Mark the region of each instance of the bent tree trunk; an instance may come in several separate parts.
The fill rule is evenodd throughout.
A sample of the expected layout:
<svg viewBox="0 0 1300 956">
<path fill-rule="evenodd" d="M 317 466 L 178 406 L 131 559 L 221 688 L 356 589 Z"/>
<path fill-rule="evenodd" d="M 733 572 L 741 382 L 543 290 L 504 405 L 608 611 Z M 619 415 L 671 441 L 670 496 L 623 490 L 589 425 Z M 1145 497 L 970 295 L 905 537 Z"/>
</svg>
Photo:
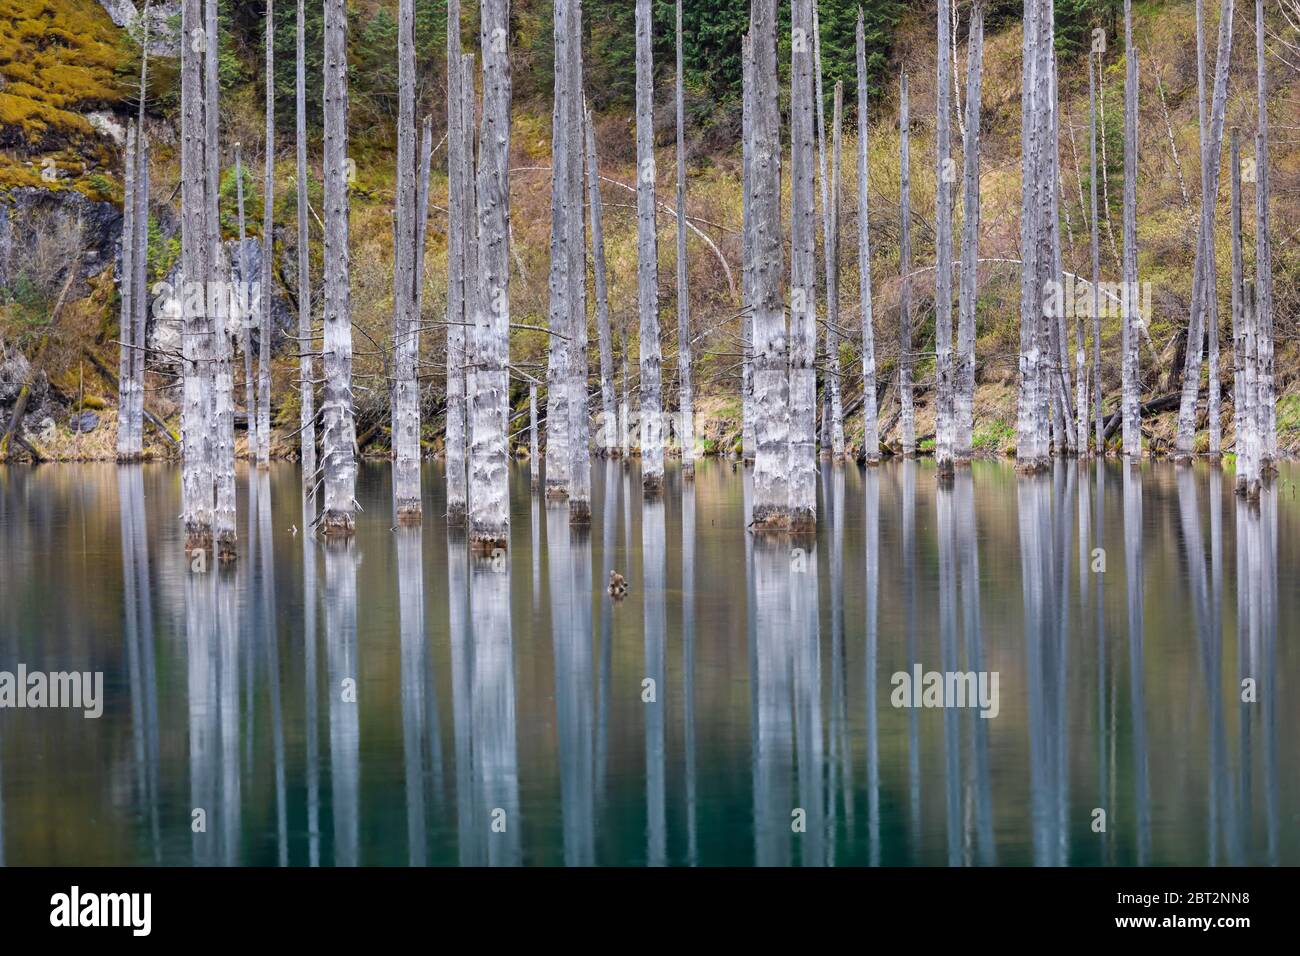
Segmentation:
<svg viewBox="0 0 1300 956">
<path fill-rule="evenodd" d="M 857 145 L 858 235 L 859 289 L 861 304 L 863 385 L 864 456 L 868 465 L 879 462 L 878 417 L 876 395 L 876 371 L 871 284 L 868 196 L 868 96 L 864 22 L 862 12 L 859 8 L 855 42 L 856 61 L 858 141 Z"/>
<path fill-rule="evenodd" d="M 791 263 L 790 380 L 790 518 L 792 531 L 815 530 L 817 458 L 815 426 L 816 404 L 816 372 L 815 368 L 816 308 L 814 169 L 812 0 L 793 0 L 791 11 Z"/>
<path fill-rule="evenodd" d="M 637 192 L 638 278 L 638 310 L 640 322 L 640 424 L 643 489 L 651 494 L 662 490 L 664 469 L 663 456 L 661 389 L 661 348 L 659 338 L 657 244 L 653 110 L 652 16 L 650 0 L 636 0 L 636 134 L 638 173 Z"/>
<path fill-rule="evenodd" d="M 508 548 L 509 520 L 507 505 L 507 450 L 509 289 L 509 207 L 508 178 L 510 134 L 511 79 L 508 44 L 509 0 L 484 0 L 480 12 L 480 47 L 482 52 L 483 110 L 477 178 L 478 252 L 476 270 L 479 286 L 474 298 L 474 349 L 470 360 L 475 367 L 475 386 L 471 396 L 470 544 L 479 552 Z"/>
<path fill-rule="evenodd" d="M 978 266 L 978 241 L 980 218 L 980 140 L 984 4 L 978 0 L 972 10 L 967 53 L 967 97 L 965 105 L 963 215 L 954 401 L 954 459 L 958 462 L 968 462 L 973 455 L 973 400 L 975 385 L 976 306 Z"/>
<path fill-rule="evenodd" d="M 325 380 L 322 408 L 322 443 L 324 498 L 322 522 L 325 535 L 349 536 L 354 531 L 355 487 L 355 429 L 352 394 L 352 342 L 350 288 L 349 207 L 347 172 L 347 65 L 345 0 L 325 0 L 324 111 L 324 201 L 325 207 L 323 376 Z"/>
</svg>

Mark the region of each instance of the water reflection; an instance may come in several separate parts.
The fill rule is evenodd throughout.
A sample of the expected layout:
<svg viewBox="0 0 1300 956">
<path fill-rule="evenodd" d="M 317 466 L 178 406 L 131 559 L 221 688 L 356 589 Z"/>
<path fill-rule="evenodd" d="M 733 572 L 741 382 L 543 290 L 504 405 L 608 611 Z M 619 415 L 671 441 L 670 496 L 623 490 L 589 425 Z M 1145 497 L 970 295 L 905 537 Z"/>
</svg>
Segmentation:
<svg viewBox="0 0 1300 956">
<path fill-rule="evenodd" d="M 1045 475 L 1022 479 L 1000 462 L 979 462 L 941 486 L 928 462 L 822 466 L 822 521 L 815 537 L 748 534 L 752 484 L 746 469 L 702 460 L 693 485 L 670 476 L 662 499 L 637 499 L 636 461 L 596 463 L 591 531 L 570 527 L 566 509 L 534 506 L 525 481 L 513 484 L 514 550 L 480 555 L 442 521 L 442 475 L 425 469 L 426 525 L 396 529 L 362 518 L 354 542 L 329 546 L 306 531 L 315 510 L 291 466 L 242 473 L 241 553 L 233 566 L 195 571 L 179 540 L 177 475 L 165 465 L 0 470 L 0 509 L 8 544 L 0 553 L 0 667 L 103 671 L 107 701 L 97 724 L 65 709 L 0 712 L 0 859 L 8 863 L 230 864 L 660 864 L 691 865 L 1288 864 L 1300 861 L 1300 824 L 1285 810 L 1300 756 L 1286 744 L 1300 662 L 1285 646 L 1300 600 L 1293 588 L 1298 511 L 1285 476 L 1249 503 L 1213 468 L 1064 462 Z M 985 720 L 977 708 L 895 708 L 890 677 L 913 669 L 1000 673 L 999 716 Z M 383 514 L 392 490 L 387 467 L 365 467 L 357 493 L 368 514 Z M 604 587 L 610 569 L 628 573 L 633 591 L 619 602 Z"/>
</svg>

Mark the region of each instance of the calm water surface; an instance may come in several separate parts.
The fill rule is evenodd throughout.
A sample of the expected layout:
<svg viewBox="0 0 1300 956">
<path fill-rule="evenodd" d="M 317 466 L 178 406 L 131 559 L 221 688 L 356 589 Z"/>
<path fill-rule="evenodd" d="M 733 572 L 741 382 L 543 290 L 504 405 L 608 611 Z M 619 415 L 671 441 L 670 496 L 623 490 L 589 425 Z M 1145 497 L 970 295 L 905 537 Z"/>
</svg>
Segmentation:
<svg viewBox="0 0 1300 956">
<path fill-rule="evenodd" d="M 727 462 L 701 461 L 693 487 L 671 466 L 663 499 L 643 501 L 636 465 L 594 462 L 591 528 L 570 529 L 567 512 L 530 495 L 526 465 L 511 472 L 512 541 L 508 554 L 473 562 L 444 524 L 444 477 L 426 465 L 424 527 L 393 530 L 389 467 L 362 466 L 356 541 L 333 549 L 307 536 L 296 465 L 240 474 L 240 556 L 233 570 L 194 573 L 183 550 L 177 466 L 0 468 L 0 670 L 103 671 L 106 701 L 98 721 L 71 710 L 0 710 L 0 864 L 978 865 L 983 864 L 1300 864 L 1300 797 L 1297 498 L 1289 469 L 1253 509 L 1234 499 L 1230 476 L 1199 467 L 1062 464 L 1047 478 L 1021 479 L 1004 463 L 980 463 L 941 489 L 928 462 L 822 468 L 817 538 L 753 538 L 745 532 L 750 478 Z M 982 720 L 977 709 L 893 707 L 891 675 L 914 668 L 998 672 L 998 715 Z M 631 594 L 616 602 L 604 590 L 611 568 L 628 575 Z"/>
</svg>

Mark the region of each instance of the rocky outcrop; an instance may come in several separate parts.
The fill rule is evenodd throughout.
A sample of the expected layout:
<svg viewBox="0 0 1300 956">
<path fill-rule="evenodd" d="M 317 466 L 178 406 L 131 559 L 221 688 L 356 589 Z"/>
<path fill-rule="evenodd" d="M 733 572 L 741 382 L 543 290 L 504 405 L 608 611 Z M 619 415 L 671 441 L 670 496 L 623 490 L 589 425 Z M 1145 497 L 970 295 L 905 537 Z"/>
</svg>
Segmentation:
<svg viewBox="0 0 1300 956">
<path fill-rule="evenodd" d="M 174 57 L 179 56 L 179 45 L 178 28 L 174 25 L 179 23 L 180 3 L 175 0 L 163 0 L 163 2 L 151 2 L 148 6 L 148 24 L 149 38 L 148 51 L 151 56 L 161 56 Z M 140 8 L 130 0 L 98 0 L 116 26 L 126 29 L 134 35 L 140 15 Z"/>
<path fill-rule="evenodd" d="M 101 272 L 114 261 L 122 227 L 122 213 L 113 203 L 95 201 L 74 190 L 50 190 L 34 187 L 20 187 L 0 192 L 0 288 L 11 288 L 24 273 L 34 280 L 33 269 L 50 273 L 39 277 L 43 281 L 61 284 L 65 280 L 67 267 L 76 261 L 79 280 L 84 280 Z M 75 299 L 87 293 L 84 285 L 70 290 L 70 297 Z"/>
</svg>

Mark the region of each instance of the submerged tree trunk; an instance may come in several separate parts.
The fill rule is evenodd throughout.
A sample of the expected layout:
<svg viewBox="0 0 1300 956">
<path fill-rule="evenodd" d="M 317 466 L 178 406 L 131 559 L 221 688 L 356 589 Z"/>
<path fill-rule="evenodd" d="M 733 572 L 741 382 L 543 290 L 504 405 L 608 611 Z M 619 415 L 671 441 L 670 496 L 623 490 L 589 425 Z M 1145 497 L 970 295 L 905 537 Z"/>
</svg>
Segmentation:
<svg viewBox="0 0 1300 956">
<path fill-rule="evenodd" d="M 352 342 L 350 288 L 349 207 L 347 172 L 347 124 L 348 104 L 345 0 L 325 0 L 324 113 L 324 190 L 325 220 L 322 439 L 324 497 L 322 525 L 326 535 L 352 535 L 354 528 L 355 490 L 355 425 L 352 394 Z M 263 281 L 264 299 L 268 282 Z"/>
<path fill-rule="evenodd" d="M 1246 468 L 1247 459 L 1245 444 L 1247 396 L 1248 388 L 1246 373 L 1246 334 L 1244 322 L 1244 268 L 1242 244 L 1242 215 L 1240 137 L 1238 128 L 1233 126 L 1230 137 L 1231 315 L 1233 350 L 1233 401 L 1235 446 L 1237 455 L 1236 486 L 1238 493 L 1245 493 L 1248 488 Z"/>
<path fill-rule="evenodd" d="M 1263 404 L 1260 414 L 1262 469 L 1271 472 L 1279 452 L 1277 440 L 1274 370 L 1274 336 L 1273 283 L 1269 207 L 1271 191 L 1270 177 L 1269 126 L 1267 110 L 1268 87 L 1265 60 L 1265 38 L 1263 16 L 1263 0 L 1256 0 L 1255 12 L 1257 84 L 1256 184 L 1256 319 L 1260 337 L 1260 392 Z"/>
<path fill-rule="evenodd" d="M 134 221 L 136 250 L 133 259 L 135 274 L 133 284 L 135 313 L 132 332 L 130 407 L 128 413 L 128 422 L 131 433 L 130 452 L 136 459 L 142 456 L 143 448 L 144 384 L 148 305 L 149 298 L 147 273 L 150 176 L 148 162 L 148 136 L 143 126 L 144 69 L 142 65 L 141 100 L 141 114 L 137 121 L 135 201 Z"/>
<path fill-rule="evenodd" d="M 419 268 L 416 259 L 417 208 L 416 199 L 418 175 L 416 147 L 415 105 L 416 58 L 414 0 L 399 0 L 397 33 L 398 98 L 395 215 L 395 254 L 393 280 L 393 377 L 391 395 L 394 508 L 398 525 L 415 525 L 421 522 L 420 480 L 419 399 L 417 382 L 418 318 L 415 312 L 416 277 Z"/>
<path fill-rule="evenodd" d="M 1091 289 L 1090 303 L 1092 320 L 1093 352 L 1093 401 L 1095 444 L 1095 451 L 1098 456 L 1105 456 L 1105 441 L 1103 415 L 1103 398 L 1101 368 L 1101 312 L 1099 288 L 1101 279 L 1100 264 L 1100 236 L 1098 202 L 1098 147 L 1096 74 L 1100 67 L 1100 52 L 1097 52 L 1095 65 L 1093 57 L 1089 56 L 1089 92 L 1090 114 L 1089 126 L 1090 146 L 1090 237 Z"/>
<path fill-rule="evenodd" d="M 899 356 L 898 363 L 901 445 L 903 456 L 914 457 L 916 453 L 915 418 L 912 385 L 911 302 L 910 146 L 908 81 L 905 71 L 900 79 L 900 281 Z"/>
<path fill-rule="evenodd" d="M 791 11 L 791 232 L 790 409 L 790 519 L 792 531 L 812 531 L 816 525 L 816 495 L 817 459 L 815 427 L 816 405 L 816 296 L 814 170 L 814 122 L 813 31 L 812 0 L 793 0 Z"/>
<path fill-rule="evenodd" d="M 212 327 L 207 312 L 204 292 L 208 273 L 208 251 L 205 226 L 204 126 L 202 48 L 185 42 L 181 46 L 181 153 L 182 303 L 184 324 L 182 437 L 183 443 L 182 492 L 187 551 L 208 548 L 212 543 L 213 483 L 211 436 Z M 202 0 L 184 0 L 182 7 L 182 34 L 187 37 L 203 27 Z"/>
<path fill-rule="evenodd" d="M 691 340 L 687 259 L 686 180 L 685 172 L 683 44 L 682 39 L 682 0 L 676 0 L 676 72 L 675 95 L 676 127 L 676 205 L 677 209 L 676 262 L 676 302 L 678 322 L 678 338 L 679 430 L 682 452 L 682 476 L 684 480 L 694 480 L 694 441 Z"/>
<path fill-rule="evenodd" d="M 840 202 L 842 163 L 843 84 L 837 80 L 834 90 L 833 103 L 831 176 L 829 219 L 830 248 L 826 254 L 828 283 L 827 302 L 828 326 L 828 376 L 830 387 L 830 407 L 831 453 L 836 460 L 842 459 L 845 453 L 845 440 L 840 356 L 839 352 L 840 334 L 839 290 Z"/>
<path fill-rule="evenodd" d="M 952 344 L 952 203 L 951 186 L 955 178 L 950 152 L 951 66 L 948 49 L 951 44 L 949 6 L 950 0 L 938 0 L 937 9 L 938 44 L 936 54 L 936 230 L 935 317 L 937 398 L 936 408 L 935 457 L 937 472 L 941 478 L 952 476 L 954 467 L 954 378 Z"/>
<path fill-rule="evenodd" d="M 661 386 L 661 348 L 659 338 L 657 244 L 653 110 L 652 13 L 650 0 L 636 0 L 636 102 L 638 262 L 638 310 L 640 321 L 640 434 L 643 488 L 646 492 L 657 493 L 662 489 L 664 471 L 663 456 Z"/>
<path fill-rule="evenodd" d="M 305 489 L 310 490 L 315 484 L 316 460 L 313 348 L 308 209 L 307 186 L 307 131 L 305 89 L 305 0 L 297 0 L 295 141 L 297 167 L 296 182 L 298 254 L 298 333 L 300 412 L 301 474 Z M 247 385 L 249 421 L 254 410 L 251 381 Z M 250 358 L 245 354 L 247 378 Z M 241 200 L 241 256 L 242 252 L 242 204 Z"/>
<path fill-rule="evenodd" d="M 206 0 L 205 113 L 206 230 L 208 249 L 209 303 L 216 299 L 220 304 L 213 318 L 216 358 L 213 370 L 213 413 L 215 433 L 214 456 L 214 489 L 215 495 L 214 528 L 218 560 L 227 561 L 235 559 L 237 497 L 234 470 L 234 412 L 232 364 L 233 350 L 229 326 L 230 298 L 226 281 L 230 275 L 222 244 L 219 216 L 220 158 L 218 139 L 219 96 L 217 0 Z"/>
<path fill-rule="evenodd" d="M 596 300 L 596 319 L 600 365 L 601 417 L 600 440 L 602 455 L 615 455 L 619 454 L 618 431 L 618 418 L 615 398 L 612 335 L 609 307 L 602 210 L 593 118 L 591 111 L 584 106 L 584 132 L 594 284 Z"/>
<path fill-rule="evenodd" d="M 246 415 L 247 456 L 251 461 L 255 455 L 257 440 L 256 387 L 251 343 L 252 339 L 251 331 L 253 315 L 261 312 L 260 287 L 257 291 L 258 300 L 254 304 L 252 298 L 253 292 L 248 280 L 249 270 L 245 252 L 246 228 L 244 201 L 241 143 L 234 143 L 236 182 L 236 198 L 239 244 L 238 249 L 239 260 L 240 293 L 236 300 L 240 303 L 240 346 L 243 356 Z M 302 344 L 304 350 L 310 346 Z"/>
<path fill-rule="evenodd" d="M 876 388 L 876 364 L 872 306 L 868 195 L 868 96 L 864 22 L 862 12 L 859 8 L 855 39 L 857 98 L 857 185 L 859 290 L 861 305 L 863 384 L 864 457 L 869 466 L 880 461 Z"/>
<path fill-rule="evenodd" d="M 123 167 L 124 173 L 123 223 L 121 237 L 121 270 L 119 278 L 119 346 L 117 458 L 119 462 L 132 460 L 131 429 L 129 421 L 131 401 L 133 322 L 135 311 L 135 296 L 144 293 L 134 287 L 135 272 L 134 261 L 136 242 L 135 226 L 137 153 L 136 126 L 128 123 L 126 149 Z"/>
<path fill-rule="evenodd" d="M 978 0 L 972 10 L 967 53 L 967 99 L 965 105 L 963 215 L 954 401 L 954 460 L 967 463 L 973 455 L 973 401 L 975 385 L 976 308 L 978 268 L 978 243 L 980 219 L 980 142 L 984 3 Z"/>
<path fill-rule="evenodd" d="M 266 125 L 263 206 L 261 289 L 261 307 L 259 321 L 258 435 L 257 450 L 257 468 L 269 468 L 270 438 L 270 377 L 272 322 L 271 299 L 274 235 L 273 226 L 275 121 L 274 100 L 274 43 L 273 0 L 267 0 L 265 37 L 266 81 Z"/>
<path fill-rule="evenodd" d="M 568 353 L 568 389 L 570 466 L 569 523 L 577 525 L 590 524 L 590 421 L 587 386 L 589 376 L 586 301 L 586 238 L 583 193 L 584 175 L 584 123 L 581 0 L 573 0 L 569 22 L 569 55 L 567 63 L 569 94 L 564 121 L 568 127 L 567 190 L 573 209 L 567 220 L 568 232 L 565 245 L 570 286 L 567 332 L 570 338 Z"/>
<path fill-rule="evenodd" d="M 1217 265 L 1214 246 L 1214 226 L 1221 158 L 1221 151 L 1232 37 L 1232 0 L 1223 0 L 1221 12 L 1213 95 L 1207 124 L 1204 75 L 1205 67 L 1203 1 L 1198 0 L 1196 7 L 1198 106 L 1200 121 L 1201 185 L 1201 212 L 1193 277 L 1191 303 L 1175 449 L 1176 459 L 1187 460 L 1193 455 L 1202 359 L 1207 327 L 1217 329 Z M 1216 366 L 1211 372 L 1216 384 L 1218 375 Z M 1217 439 L 1211 452 L 1217 455 Z M 1217 365 L 1217 342 L 1214 348 Z"/>
<path fill-rule="evenodd" d="M 1136 237 L 1136 176 L 1137 154 L 1138 50 L 1132 40 L 1131 0 L 1125 0 L 1125 36 L 1126 70 L 1124 124 L 1123 257 L 1122 414 L 1122 443 L 1124 456 L 1132 461 L 1141 458 L 1141 441 L 1138 369 L 1139 347 L 1139 324 L 1145 319 L 1136 314 L 1136 304 L 1139 300 Z"/>
<path fill-rule="evenodd" d="M 1017 406 L 1017 470 L 1031 474 L 1045 467 L 1047 456 L 1047 423 L 1040 404 L 1042 365 L 1041 355 L 1042 293 L 1040 286 L 1040 236 L 1041 218 L 1038 213 L 1037 181 L 1042 171 L 1042 144 L 1040 114 L 1044 109 L 1043 79 L 1039 77 L 1039 54 L 1042 15 L 1040 0 L 1025 0 L 1022 54 L 1021 123 L 1021 212 L 1020 235 L 1021 257 L 1019 384 Z"/>
<path fill-rule="evenodd" d="M 530 382 L 529 389 L 529 435 L 530 467 L 530 486 L 535 492 L 538 488 L 540 483 L 540 463 L 538 455 L 537 408 L 537 387 L 535 382 Z"/>
<path fill-rule="evenodd" d="M 447 27 L 447 127 L 448 149 L 448 269 L 447 292 L 445 454 L 447 506 L 447 523 L 454 527 L 463 526 L 467 513 L 467 494 L 465 462 L 465 396 L 466 336 L 474 315 L 468 307 L 469 272 L 466 268 L 466 223 L 474 214 L 472 207 L 467 208 L 464 184 L 472 174 L 473 156 L 466 156 L 466 128 L 472 125 L 472 117 L 465 114 L 464 86 L 473 87 L 473 78 L 462 67 L 459 0 L 448 0 Z M 468 138 L 472 145 L 472 132 Z"/>
<path fill-rule="evenodd" d="M 507 442 L 509 319 L 509 164 L 511 81 L 509 57 L 509 0 L 484 0 L 480 10 L 480 48 L 482 52 L 483 110 L 477 178 L 478 251 L 476 269 L 479 284 L 474 297 L 474 350 L 470 360 L 475 367 L 475 386 L 471 396 L 470 544 L 478 551 L 507 548 L 509 535 Z"/>
<path fill-rule="evenodd" d="M 548 325 L 553 334 L 548 336 L 547 384 L 546 494 L 548 499 L 563 500 L 569 498 L 571 480 L 570 417 L 568 405 L 570 394 L 569 354 L 571 339 L 573 282 L 570 273 L 572 262 L 568 247 L 570 233 L 569 218 L 575 214 L 570 171 L 573 147 L 570 141 L 569 104 L 575 92 L 572 88 L 571 51 L 575 5 L 573 0 L 556 0 L 553 7 L 554 81 L 551 146 L 552 160 L 550 256 Z"/>
<path fill-rule="evenodd" d="M 751 462 L 754 456 L 753 354 L 753 185 L 753 127 L 754 123 L 753 76 L 753 36 L 747 31 L 742 40 L 742 301 L 741 327 L 742 461 Z"/>
<path fill-rule="evenodd" d="M 751 526 L 757 530 L 783 530 L 789 528 L 789 410 L 788 343 L 782 294 L 785 261 L 780 205 L 781 191 L 781 160 L 778 80 L 776 52 L 776 0 L 754 0 L 751 29 L 753 61 L 752 187 L 753 207 L 751 220 L 753 348 L 752 373 L 756 457 L 753 480 L 753 509 Z"/>
</svg>

